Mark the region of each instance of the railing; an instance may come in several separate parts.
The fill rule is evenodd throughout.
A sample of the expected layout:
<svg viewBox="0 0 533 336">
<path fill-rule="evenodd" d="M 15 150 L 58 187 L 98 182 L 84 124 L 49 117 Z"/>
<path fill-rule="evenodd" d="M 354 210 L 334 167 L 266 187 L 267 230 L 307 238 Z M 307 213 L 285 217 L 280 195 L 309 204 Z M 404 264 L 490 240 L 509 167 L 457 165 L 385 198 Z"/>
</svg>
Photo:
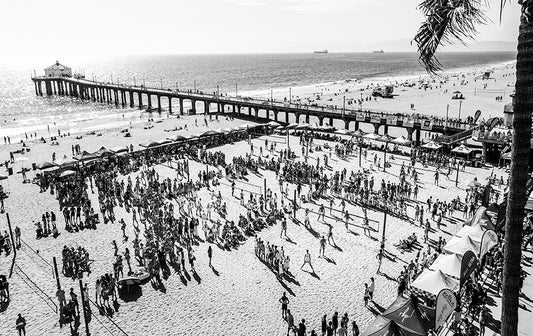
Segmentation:
<svg viewBox="0 0 533 336">
<path fill-rule="evenodd" d="M 448 121 L 444 118 L 430 115 L 414 115 L 399 111 L 371 109 L 364 109 L 360 108 L 356 110 L 350 109 L 339 108 L 332 106 L 300 104 L 287 101 L 281 101 L 266 99 L 236 96 L 230 96 L 213 93 L 215 94 L 206 93 L 196 90 L 176 90 L 134 85 L 128 85 L 117 83 L 112 83 L 98 82 L 86 79 L 57 77 L 32 77 L 32 79 L 55 79 L 66 80 L 70 82 L 84 83 L 88 84 L 120 89 L 120 88 L 141 90 L 147 92 L 166 94 L 185 95 L 191 98 L 207 99 L 230 103 L 240 102 L 246 104 L 254 104 L 267 107 L 267 106 L 280 108 L 304 110 L 304 111 L 336 114 L 344 116 L 354 116 L 360 113 L 365 113 L 365 118 L 379 117 L 380 122 L 390 116 L 397 117 L 400 122 L 405 118 L 411 118 L 418 122 L 429 120 L 432 121 L 434 126 L 446 127 L 453 129 L 461 129 L 466 130 L 472 126 L 468 123 L 460 121 Z"/>
</svg>

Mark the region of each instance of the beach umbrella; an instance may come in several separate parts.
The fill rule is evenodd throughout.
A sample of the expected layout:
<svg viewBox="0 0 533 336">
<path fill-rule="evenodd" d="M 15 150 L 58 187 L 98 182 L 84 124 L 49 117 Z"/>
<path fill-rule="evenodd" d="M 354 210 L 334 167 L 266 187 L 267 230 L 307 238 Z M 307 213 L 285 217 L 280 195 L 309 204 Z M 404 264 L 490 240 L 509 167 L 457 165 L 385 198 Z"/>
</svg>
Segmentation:
<svg viewBox="0 0 533 336">
<path fill-rule="evenodd" d="M 358 137 L 364 137 L 367 133 L 363 131 L 360 129 L 359 129 L 353 133 L 353 136 Z"/>
<path fill-rule="evenodd" d="M 57 166 L 55 163 L 46 161 L 44 161 L 39 163 L 35 166 L 39 169 L 42 170 L 54 167 L 58 167 Z"/>
<path fill-rule="evenodd" d="M 374 133 L 370 133 L 363 136 L 365 139 L 373 140 L 377 140 L 380 136 L 378 134 Z"/>
<path fill-rule="evenodd" d="M 128 293 L 129 291 L 129 286 L 134 285 L 140 285 L 142 281 L 142 280 L 137 277 L 133 276 L 128 277 L 124 278 L 123 278 L 117 281 L 117 284 L 121 287 L 126 286 L 127 288 Z"/>
<path fill-rule="evenodd" d="M 65 177 L 70 176 L 75 174 L 77 172 L 70 170 L 66 170 L 62 172 L 59 176 L 60 178 Z"/>
<path fill-rule="evenodd" d="M 341 130 L 337 130 L 333 133 L 337 134 L 342 135 L 349 135 L 353 133 L 354 132 L 344 129 L 339 129 Z"/>
<path fill-rule="evenodd" d="M 392 140 L 393 143 L 400 145 L 410 145 L 411 143 L 411 141 L 403 136 L 401 136 Z"/>
<path fill-rule="evenodd" d="M 453 94 L 461 94 L 461 91 L 454 91 Z"/>
<path fill-rule="evenodd" d="M 451 152 L 459 154 L 465 154 L 467 155 L 471 153 L 472 151 L 473 150 L 467 147 L 463 144 L 451 150 Z"/>
</svg>

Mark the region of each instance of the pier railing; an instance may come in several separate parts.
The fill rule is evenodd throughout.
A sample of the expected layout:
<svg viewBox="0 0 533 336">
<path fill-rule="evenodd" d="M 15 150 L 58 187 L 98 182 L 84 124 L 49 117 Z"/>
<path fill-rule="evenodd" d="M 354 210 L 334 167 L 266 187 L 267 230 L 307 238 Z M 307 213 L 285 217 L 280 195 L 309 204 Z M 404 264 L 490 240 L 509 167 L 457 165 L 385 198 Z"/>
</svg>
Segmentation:
<svg viewBox="0 0 533 336">
<path fill-rule="evenodd" d="M 432 115 L 407 113 L 404 111 L 382 110 L 370 108 L 361 108 L 355 109 L 341 108 L 331 105 L 305 104 L 289 101 L 285 101 L 266 99 L 255 97 L 231 96 L 227 94 L 215 93 L 206 93 L 202 91 L 189 89 L 185 90 L 153 87 L 142 85 L 132 85 L 108 82 L 99 82 L 86 79 L 67 77 L 32 77 L 33 80 L 61 80 L 81 84 L 120 90 L 133 90 L 147 94 L 173 96 L 189 99 L 208 100 L 212 102 L 218 102 L 228 104 L 236 104 L 240 103 L 250 105 L 254 105 L 258 108 L 274 108 L 280 110 L 294 110 L 298 113 L 327 113 L 339 115 L 343 117 L 347 116 L 353 118 L 375 120 L 381 122 L 381 120 L 391 118 L 401 123 L 405 120 L 411 120 L 415 123 L 420 122 L 431 122 L 433 126 L 438 126 L 456 130 L 467 130 L 473 127 L 470 123 L 459 120 L 446 120 L 446 118 Z M 392 126 L 396 126 L 396 123 L 385 122 Z"/>
</svg>

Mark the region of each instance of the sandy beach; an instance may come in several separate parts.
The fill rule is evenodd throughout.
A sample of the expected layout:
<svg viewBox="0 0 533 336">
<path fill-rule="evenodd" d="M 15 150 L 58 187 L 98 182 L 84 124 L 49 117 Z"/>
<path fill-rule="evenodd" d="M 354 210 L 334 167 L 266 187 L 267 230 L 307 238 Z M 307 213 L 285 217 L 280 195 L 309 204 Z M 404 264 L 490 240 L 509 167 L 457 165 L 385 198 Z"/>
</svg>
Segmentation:
<svg viewBox="0 0 533 336">
<path fill-rule="evenodd" d="M 422 237 L 425 231 L 417 224 L 392 216 L 387 217 L 386 248 L 393 257 L 383 262 L 382 275 L 376 275 L 378 250 L 383 230 L 383 212 L 368 210 L 373 237 L 364 236 L 362 226 L 363 212 L 361 206 L 347 205 L 348 210 L 353 219 L 347 234 L 339 213 L 326 214 L 326 223 L 316 221 L 316 214 L 311 215 L 311 226 L 321 235 L 327 235 L 328 224 L 332 225 L 336 248 L 328 245 L 325 258 L 318 258 L 319 240 L 302 225 L 289 220 L 287 232 L 290 239 L 280 238 L 280 222 L 257 233 L 259 238 L 282 247 L 291 260 L 290 268 L 295 278 L 294 282 L 282 282 L 254 255 L 255 239 L 249 238 L 236 250 L 226 251 L 204 241 L 195 247 L 198 278 L 185 279 L 174 273 L 164 280 L 165 292 L 153 288 L 149 283 L 142 286 L 142 294 L 136 301 L 126 302 L 121 300 L 111 319 L 116 325 L 94 311 L 99 321 L 94 318 L 90 325 L 92 335 L 121 335 L 117 325 L 130 335 L 284 335 L 287 328 L 281 317 L 279 298 L 285 290 L 290 300 L 289 308 L 297 321 L 305 318 L 309 329 L 319 330 L 322 316 L 347 313 L 363 330 L 384 307 L 388 307 L 397 296 L 396 278 L 405 265 L 415 258 L 417 250 L 409 252 L 398 250 L 394 244 L 412 234 Z M 54 152 L 57 158 L 72 156 L 72 147 L 76 145 L 91 153 L 103 147 L 132 146 L 137 150 L 140 143 L 150 140 L 160 140 L 175 134 L 190 135 L 208 130 L 242 125 L 246 121 L 221 118 L 204 126 L 204 116 L 148 115 L 137 110 L 108 107 L 113 116 L 103 123 L 80 120 L 75 127 L 62 129 L 62 134 L 71 131 L 71 136 L 58 137 L 58 145 L 50 145 L 49 134 L 57 135 L 57 127 L 36 130 L 38 138 L 47 137 L 46 144 L 36 140 L 25 142 L 31 151 L 24 154 L 15 154 L 17 160 L 13 166 L 15 174 L 0 182 L 9 196 L 5 201 L 5 208 L 10 217 L 12 225 L 20 227 L 24 243 L 17 255 L 17 265 L 40 288 L 26 282 L 18 270 L 10 280 L 11 302 L 6 311 L 0 313 L 0 330 L 14 331 L 14 322 L 19 311 L 27 317 L 27 335 L 70 335 L 68 326 L 59 329 L 58 317 L 47 302 L 48 297 L 55 301 L 56 282 L 50 265 L 54 256 L 60 260 L 63 246 L 84 246 L 93 261 L 90 275 L 83 276 L 93 298 L 95 278 L 112 271 L 113 257 L 112 240 L 118 240 L 121 253 L 127 247 L 133 251 L 131 241 L 122 242 L 120 224 L 100 223 L 97 229 L 70 233 L 64 230 L 64 221 L 57 200 L 50 192 L 40 193 L 38 184 L 22 183 L 21 168 L 44 161 L 51 161 Z M 461 91 L 464 95 L 461 117 L 472 116 L 477 109 L 482 111 L 482 119 L 503 115 L 503 105 L 509 103 L 512 91 L 514 64 L 494 67 L 490 80 L 478 79 L 484 69 L 477 69 L 445 75 L 446 83 L 428 83 L 431 88 L 405 87 L 399 83 L 416 83 L 419 77 L 343 82 L 292 90 L 294 101 L 342 106 L 344 97 L 349 100 L 370 96 L 373 85 L 397 82 L 394 98 L 365 101 L 361 104 L 365 108 L 446 116 L 446 105 L 450 105 L 449 118 L 457 118 L 459 101 L 450 99 L 453 91 Z M 490 174 L 507 177 L 505 171 L 490 167 L 478 168 L 468 167 L 460 175 L 458 188 L 453 179 L 444 178 L 438 187 L 433 182 L 435 167 L 424 168 L 417 164 L 421 186 L 418 199 L 421 203 L 430 197 L 448 202 L 458 197 L 464 199 L 466 195 L 465 184 L 474 179 L 485 182 Z M 384 172 L 373 165 L 373 156 L 383 157 L 383 152 L 370 150 L 359 168 L 357 153 L 346 158 L 331 154 L 331 173 L 345 169 L 352 172 L 368 168 L 376 181 L 398 181 L 401 164 L 408 164 L 409 158 L 396 155 L 390 160 L 391 166 Z M 58 215 L 59 236 L 36 239 L 33 221 L 39 221 L 42 213 L 52 210 Z M 237 187 L 257 192 L 265 182 L 274 191 L 279 191 L 275 172 L 260 170 L 262 176 L 251 174 L 247 183 L 236 181 Z M 215 190 L 221 192 L 228 208 L 228 218 L 236 222 L 244 209 L 237 198 L 231 196 L 230 182 L 224 178 Z M 430 232 L 430 239 L 449 238 L 462 227 L 463 214 L 456 211 L 454 216 L 443 220 L 443 229 Z M 242 141 L 208 149 L 212 152 L 221 151 L 226 155 L 226 162 L 250 152 L 250 144 Z M 264 136 L 252 140 L 256 150 L 264 144 L 265 139 L 278 142 L 276 151 L 263 153 L 266 159 L 277 156 L 286 146 L 284 137 Z M 375 304 L 369 309 L 363 306 L 363 286 L 373 275 L 376 279 Z M 11 145 L 0 145 L 0 160 L 9 160 L 9 153 L 22 148 L 14 134 Z M 127 235 L 133 238 L 132 217 L 122 206 L 115 209 L 117 219 L 123 218 L 127 224 Z M 307 248 L 311 254 L 316 277 L 300 268 Z M 175 170 L 166 164 L 153 166 L 161 178 L 177 176 Z M 316 212 L 321 204 L 328 206 L 326 199 L 304 204 L 296 216 L 302 218 L 306 207 Z M 323 147 L 325 140 L 315 140 L 323 149 L 309 154 L 309 161 L 313 162 L 331 152 Z M 290 147 L 297 155 L 296 161 L 304 161 L 297 137 L 291 136 Z M 60 275 L 64 289 L 74 288 L 78 293 L 78 282 Z M 196 180 L 198 173 L 206 168 L 203 164 L 191 161 L 191 177 Z M 0 270 L 5 274 L 9 268 L 12 256 L 1 255 Z M 207 251 L 209 244 L 214 248 L 213 269 L 208 266 Z M 204 188 L 197 193 L 202 202 L 210 200 L 209 192 Z M 0 215 L 0 232 L 7 230 L 5 215 Z M 524 290 L 531 298 L 533 287 L 529 278 Z M 499 319 L 500 300 L 490 310 Z M 396 129 L 390 135 L 407 135 L 404 129 Z M 411 203 L 406 210 L 409 217 L 414 217 L 414 209 Z M 528 335 L 527 325 L 520 324 L 521 335 Z M 520 312 L 522 321 L 528 317 L 527 307 Z M 98 204 L 97 193 L 89 195 L 93 204 Z M 131 132 L 131 137 L 124 137 L 123 128 Z M 37 171 L 30 171 L 27 176 L 32 179 Z M 296 186 L 289 184 L 289 196 Z M 503 96 L 503 101 L 496 101 L 495 96 Z M 274 98 L 283 98 L 281 91 Z M 363 127 L 368 132 L 371 124 Z"/>
</svg>

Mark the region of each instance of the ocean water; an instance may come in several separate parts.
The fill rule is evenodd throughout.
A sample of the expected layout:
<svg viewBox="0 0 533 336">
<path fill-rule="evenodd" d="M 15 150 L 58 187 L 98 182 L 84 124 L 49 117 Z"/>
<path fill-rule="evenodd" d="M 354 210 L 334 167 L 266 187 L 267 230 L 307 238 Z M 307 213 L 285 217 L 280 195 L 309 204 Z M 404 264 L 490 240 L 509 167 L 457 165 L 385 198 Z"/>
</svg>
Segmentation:
<svg viewBox="0 0 533 336">
<path fill-rule="evenodd" d="M 418 62 L 416 53 L 345 53 L 313 54 L 304 54 L 199 55 L 168 55 L 64 58 L 57 60 L 77 71 L 82 71 L 88 79 L 161 87 L 186 89 L 195 87 L 205 92 L 213 92 L 218 89 L 221 93 L 248 95 L 274 90 L 276 95 L 286 91 L 289 87 L 296 88 L 313 84 L 334 82 L 349 79 L 364 79 L 386 77 L 395 77 L 426 74 Z M 125 122 L 138 119 L 138 110 L 118 109 L 89 102 L 81 102 L 62 97 L 37 97 L 30 77 L 34 72 L 38 75 L 44 75 L 44 68 L 54 63 L 55 59 L 28 57 L 15 59 L 0 59 L 0 136 L 6 135 L 15 136 L 31 131 L 41 132 L 49 126 L 66 128 L 72 132 L 84 130 L 99 124 L 116 126 L 121 118 Z M 446 70 L 474 67 L 479 68 L 514 60 L 517 55 L 513 52 L 483 52 L 479 53 L 440 53 L 440 59 Z"/>
</svg>

